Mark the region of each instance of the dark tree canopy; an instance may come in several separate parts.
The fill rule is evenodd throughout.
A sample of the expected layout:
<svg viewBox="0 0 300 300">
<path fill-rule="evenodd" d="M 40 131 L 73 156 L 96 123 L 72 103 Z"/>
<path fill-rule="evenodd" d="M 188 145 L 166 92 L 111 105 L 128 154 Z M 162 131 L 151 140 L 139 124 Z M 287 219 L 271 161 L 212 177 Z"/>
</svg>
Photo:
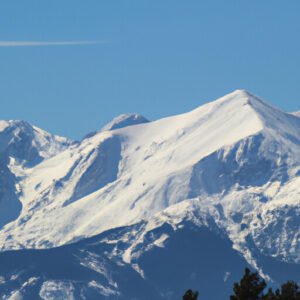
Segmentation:
<svg viewBox="0 0 300 300">
<path fill-rule="evenodd" d="M 300 293 L 299 286 L 293 281 L 288 281 L 288 282 L 282 285 L 281 288 L 281 294 L 279 299 L 282 300 L 300 300 Z"/>
<path fill-rule="evenodd" d="M 251 273 L 251 271 L 247 268 L 245 269 L 245 273 L 244 275 L 240 281 L 240 283 L 234 283 L 234 287 L 233 289 L 234 293 L 235 294 L 230 296 L 230 300 L 258 300 L 262 299 L 263 293 L 264 288 L 265 289 L 266 285 L 265 281 L 260 279 L 258 275 L 258 273 Z"/>
<path fill-rule="evenodd" d="M 300 292 L 299 287 L 296 282 L 292 281 L 288 281 L 281 285 L 281 290 L 277 289 L 274 293 L 270 287 L 264 295 L 264 291 L 266 287 L 265 281 L 259 277 L 257 272 L 252 272 L 246 267 L 245 273 L 239 283 L 234 283 L 234 289 L 233 287 L 234 295 L 230 295 L 230 300 L 300 300 Z M 190 289 L 183 295 L 183 300 L 197 300 L 199 295 L 198 291 L 194 292 Z"/>
<path fill-rule="evenodd" d="M 262 300 L 278 300 L 279 290 L 276 290 L 276 293 L 274 294 L 271 288 L 269 288 L 267 294 L 265 294 L 262 298 Z"/>
<path fill-rule="evenodd" d="M 289 281 L 281 286 L 281 292 L 278 288 L 274 293 L 270 287 L 265 295 L 263 292 L 266 285 L 265 281 L 260 279 L 257 273 L 251 273 L 249 269 L 245 268 L 245 273 L 239 283 L 234 283 L 234 288 L 233 288 L 235 295 L 230 296 L 230 300 L 300 300 L 300 292 L 299 287 L 295 281 Z"/>
<path fill-rule="evenodd" d="M 287 283 L 283 284 L 282 283 L 281 290 L 280 292 L 279 289 L 277 289 L 274 294 L 272 290 L 273 289 L 269 289 L 267 294 L 264 295 L 262 299 L 263 300 L 300 300 L 300 293 L 299 286 L 293 281 L 287 281 Z"/>
<path fill-rule="evenodd" d="M 190 289 L 185 293 L 184 297 L 183 295 L 183 300 L 196 300 L 198 299 L 198 295 L 199 295 L 198 291 L 194 292 Z"/>
</svg>

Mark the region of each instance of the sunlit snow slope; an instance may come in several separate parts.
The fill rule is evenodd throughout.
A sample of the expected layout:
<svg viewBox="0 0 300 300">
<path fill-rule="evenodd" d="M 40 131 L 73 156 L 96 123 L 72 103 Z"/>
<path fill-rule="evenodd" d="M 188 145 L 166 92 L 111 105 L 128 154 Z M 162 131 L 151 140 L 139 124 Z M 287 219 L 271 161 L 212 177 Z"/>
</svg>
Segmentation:
<svg viewBox="0 0 300 300">
<path fill-rule="evenodd" d="M 152 229 L 169 219 L 176 224 L 196 212 L 203 218 L 208 216 L 214 219 L 218 227 L 225 231 L 236 249 L 241 252 L 250 263 L 256 265 L 250 248 L 254 245 L 263 253 L 291 262 L 300 262 L 299 232 L 300 188 L 300 118 L 283 112 L 244 90 L 238 90 L 215 101 L 184 114 L 147 123 L 145 119 L 131 124 L 130 118 L 122 125 L 108 128 L 89 135 L 78 144 L 50 136 L 36 128 L 31 144 L 35 144 L 36 157 L 17 157 L 17 150 L 6 155 L 7 160 L 1 168 L 7 168 L 12 179 L 9 193 L 19 205 L 9 220 L 0 219 L 4 226 L 0 232 L 1 249 L 36 248 L 47 248 L 61 245 L 103 232 L 109 229 L 137 223 L 142 220 L 147 219 Z M 124 262 L 130 263 L 136 240 L 122 255 Z M 5 193 L 1 193 L 1 209 L 5 209 L 8 201 Z M 8 128 L 7 121 L 0 124 L 1 135 Z M 11 144 L 0 136 L 2 148 Z M 253 242 L 250 247 L 248 241 L 250 237 Z"/>
</svg>

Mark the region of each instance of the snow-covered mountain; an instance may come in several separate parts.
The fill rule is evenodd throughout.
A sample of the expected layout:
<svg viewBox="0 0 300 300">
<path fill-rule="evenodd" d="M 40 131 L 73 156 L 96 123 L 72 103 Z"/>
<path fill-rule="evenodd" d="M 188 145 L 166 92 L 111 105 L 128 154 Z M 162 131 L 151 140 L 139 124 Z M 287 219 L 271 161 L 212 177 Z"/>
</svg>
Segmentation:
<svg viewBox="0 0 300 300">
<path fill-rule="evenodd" d="M 1 170 L 0 211 L 5 211 L 0 216 L 1 228 L 0 232 L 1 250 L 34 249 L 3 252 L 0 256 L 6 271 L 2 274 L 3 297 L 22 297 L 26 299 L 65 299 L 95 299 L 95 293 L 102 299 L 181 299 L 179 293 L 188 288 L 189 281 L 196 288 L 206 280 L 203 295 L 209 296 L 208 290 L 214 280 L 220 284 L 213 299 L 217 299 L 232 287 L 232 282 L 238 278 L 247 263 L 272 283 L 288 279 L 300 280 L 300 117 L 285 113 L 246 91 L 238 90 L 185 114 L 150 122 L 138 115 L 122 115 L 100 130 L 87 135 L 81 142 L 74 142 L 51 135 L 24 122 L 0 122 Z M 210 266 L 219 279 L 205 275 Z M 67 265 L 56 261 L 59 256 Z M 180 265 L 179 269 L 172 267 L 175 262 Z M 81 277 L 73 272 L 83 272 Z M 279 267 L 286 273 L 278 272 Z"/>
<path fill-rule="evenodd" d="M 0 121 L 0 209 L 0 227 L 19 217 L 22 208 L 22 204 L 19 199 L 20 193 L 20 187 L 18 183 L 25 169 L 30 169 L 42 162 L 44 160 L 54 156 L 66 149 L 73 143 L 65 138 L 54 136 L 24 121 Z"/>
<path fill-rule="evenodd" d="M 146 118 L 138 114 L 123 114 L 115 118 L 101 129 L 101 130 L 91 132 L 87 134 L 84 138 L 89 138 L 101 132 L 106 131 L 113 130 L 125 127 L 150 122 Z"/>
</svg>

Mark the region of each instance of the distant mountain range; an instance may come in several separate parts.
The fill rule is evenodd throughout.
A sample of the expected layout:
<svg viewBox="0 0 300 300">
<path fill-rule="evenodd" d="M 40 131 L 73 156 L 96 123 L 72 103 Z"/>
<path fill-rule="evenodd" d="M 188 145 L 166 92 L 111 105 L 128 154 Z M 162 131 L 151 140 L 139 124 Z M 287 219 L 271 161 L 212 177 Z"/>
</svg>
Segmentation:
<svg viewBox="0 0 300 300">
<path fill-rule="evenodd" d="M 272 285 L 291 279 L 300 282 L 300 122 L 299 113 L 286 113 L 244 90 L 239 90 L 187 113 L 151 122 L 137 114 L 120 115 L 101 130 L 89 133 L 80 143 L 52 135 L 23 121 L 0 121 L 0 267 L 0 299 L 92 299 L 156 300 L 163 299 L 180 299 L 188 287 L 199 290 L 199 300 L 229 299 L 234 281 L 240 278 L 246 266 L 256 270 Z"/>
</svg>

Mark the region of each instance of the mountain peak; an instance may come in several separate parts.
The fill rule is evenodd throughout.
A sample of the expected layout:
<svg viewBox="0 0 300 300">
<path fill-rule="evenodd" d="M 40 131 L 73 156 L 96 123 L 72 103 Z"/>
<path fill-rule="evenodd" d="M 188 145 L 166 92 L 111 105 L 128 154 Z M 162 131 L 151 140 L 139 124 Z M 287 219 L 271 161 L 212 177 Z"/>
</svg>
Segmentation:
<svg viewBox="0 0 300 300">
<path fill-rule="evenodd" d="M 299 117 L 300 117 L 300 111 L 295 111 L 297 112 L 292 112 L 291 114 L 296 116 Z"/>
<path fill-rule="evenodd" d="M 23 120 L 10 120 L 8 121 L 0 120 L 0 153 L 6 157 L 10 156 L 19 161 L 23 166 L 32 166 L 37 164 L 43 160 L 57 154 L 72 144 L 73 142 L 65 138 L 53 135 Z"/>
<path fill-rule="evenodd" d="M 253 94 L 252 94 L 248 91 L 244 89 L 238 89 L 232 92 L 232 94 L 234 94 L 242 96 L 253 96 Z"/>
<path fill-rule="evenodd" d="M 28 122 L 21 120 L 10 120 L 8 121 L 0 120 L 0 132 L 1 132 L 8 129 L 6 128 L 11 128 L 11 130 L 15 130 L 17 128 L 32 129 L 32 127 Z"/>
<path fill-rule="evenodd" d="M 130 114 L 122 114 L 116 117 L 110 122 L 106 125 L 100 130 L 97 130 L 87 134 L 84 138 L 84 139 L 89 138 L 95 135 L 100 132 L 107 131 L 109 131 L 126 127 L 150 122 L 146 118 L 141 115 L 132 113 L 128 113 Z"/>
<path fill-rule="evenodd" d="M 222 97 L 215 101 L 233 101 L 231 100 L 245 101 L 245 103 L 256 102 L 260 102 L 260 103 L 264 102 L 264 101 L 255 95 L 248 91 L 243 89 L 238 89 Z"/>
<path fill-rule="evenodd" d="M 134 114 L 130 113 L 131 114 L 122 114 L 114 118 L 114 119 L 101 129 L 101 131 L 106 131 L 118 129 L 129 126 L 145 123 L 149 122 L 149 120 L 138 114 Z"/>
</svg>

